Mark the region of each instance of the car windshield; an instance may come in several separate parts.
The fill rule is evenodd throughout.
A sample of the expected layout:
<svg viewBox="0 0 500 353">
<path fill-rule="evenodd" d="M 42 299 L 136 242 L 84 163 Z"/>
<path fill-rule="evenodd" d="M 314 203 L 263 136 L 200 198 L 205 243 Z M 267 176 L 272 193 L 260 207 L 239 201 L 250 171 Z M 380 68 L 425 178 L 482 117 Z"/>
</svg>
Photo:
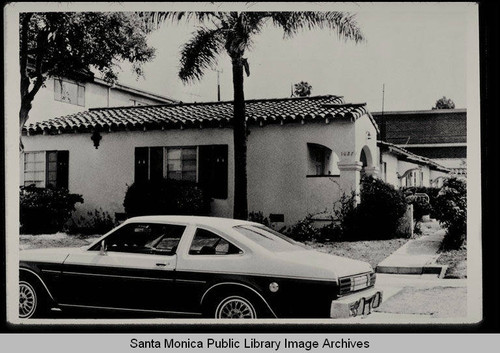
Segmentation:
<svg viewBox="0 0 500 353">
<path fill-rule="evenodd" d="M 289 238 L 282 234 L 267 227 L 258 225 L 242 225 L 233 227 L 235 230 L 267 249 L 271 251 L 277 252 L 284 251 L 297 251 L 304 250 L 305 247 L 301 244 Z"/>
</svg>

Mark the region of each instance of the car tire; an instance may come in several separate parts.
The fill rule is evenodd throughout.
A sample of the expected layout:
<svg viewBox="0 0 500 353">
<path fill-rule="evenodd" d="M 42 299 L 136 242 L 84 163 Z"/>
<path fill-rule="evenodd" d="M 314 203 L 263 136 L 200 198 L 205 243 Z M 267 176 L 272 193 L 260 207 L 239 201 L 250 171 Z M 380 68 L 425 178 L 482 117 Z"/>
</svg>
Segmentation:
<svg viewBox="0 0 500 353">
<path fill-rule="evenodd" d="M 215 301 L 215 305 L 213 307 L 213 317 L 217 319 L 256 319 L 258 316 L 258 310 L 256 305 L 249 299 L 244 296 L 237 294 L 226 296 Z"/>
<path fill-rule="evenodd" d="M 26 319 L 36 317 L 40 317 L 46 311 L 45 306 L 46 300 L 45 295 L 38 285 L 37 283 L 33 283 L 33 281 L 29 281 L 21 279 L 19 282 L 19 318 Z"/>
</svg>

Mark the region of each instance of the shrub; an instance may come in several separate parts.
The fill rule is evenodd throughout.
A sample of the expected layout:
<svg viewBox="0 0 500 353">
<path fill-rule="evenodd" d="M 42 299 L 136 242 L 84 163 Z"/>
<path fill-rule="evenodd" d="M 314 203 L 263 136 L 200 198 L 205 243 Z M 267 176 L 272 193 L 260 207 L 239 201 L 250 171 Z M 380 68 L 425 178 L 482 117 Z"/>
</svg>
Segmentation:
<svg viewBox="0 0 500 353">
<path fill-rule="evenodd" d="M 445 250 L 458 249 L 463 245 L 466 237 L 467 219 L 467 206 L 466 183 L 465 181 L 455 178 L 451 178 L 445 180 L 436 200 L 436 216 L 440 223 L 446 227 L 446 233 L 441 247 Z"/>
<path fill-rule="evenodd" d="M 320 228 L 319 229 L 319 233 L 315 235 L 315 240 L 318 242 L 322 243 L 329 242 L 335 242 L 342 241 L 343 239 L 343 234 L 342 227 L 337 223 L 331 222 L 333 223 L 331 223 Z"/>
<path fill-rule="evenodd" d="M 208 215 L 210 211 L 210 199 L 204 191 L 194 182 L 176 180 L 163 179 L 155 181 L 149 181 L 132 184 L 127 190 L 124 201 L 124 205 L 125 211 L 129 217 L 144 215 L 165 215 L 169 214 L 184 215 Z"/>
<path fill-rule="evenodd" d="M 268 227 L 271 227 L 271 224 L 268 218 L 264 216 L 262 212 L 260 211 L 256 212 L 250 212 L 248 215 L 248 220 L 254 222 L 262 224 Z"/>
<path fill-rule="evenodd" d="M 106 233 L 110 230 L 114 228 L 116 224 L 111 216 L 108 212 L 104 212 L 102 209 L 96 210 L 87 212 L 87 217 L 81 216 L 76 220 L 72 219 L 70 223 L 66 229 L 69 234 L 92 235 L 101 235 Z"/>
<path fill-rule="evenodd" d="M 32 186 L 20 187 L 20 221 L 21 225 L 20 232 L 26 234 L 40 234 L 45 233 L 49 234 L 61 231 L 65 223 L 67 222 L 75 208 L 75 203 L 83 203 L 83 199 L 81 195 L 75 194 L 70 194 L 67 189 L 49 188 L 39 188 Z"/>
<path fill-rule="evenodd" d="M 308 241 L 315 240 L 320 232 L 318 228 L 314 227 L 313 224 L 312 216 L 308 214 L 304 219 L 300 220 L 289 228 L 285 229 L 285 233 L 294 240 L 302 242 Z"/>
<path fill-rule="evenodd" d="M 364 176 L 361 182 L 360 204 L 347 210 L 342 219 L 340 220 L 343 234 L 345 240 L 370 240 L 389 239 L 397 236 L 396 232 L 399 220 L 404 214 L 406 210 L 406 202 L 402 192 L 397 190 L 391 185 L 371 176 Z"/>
</svg>

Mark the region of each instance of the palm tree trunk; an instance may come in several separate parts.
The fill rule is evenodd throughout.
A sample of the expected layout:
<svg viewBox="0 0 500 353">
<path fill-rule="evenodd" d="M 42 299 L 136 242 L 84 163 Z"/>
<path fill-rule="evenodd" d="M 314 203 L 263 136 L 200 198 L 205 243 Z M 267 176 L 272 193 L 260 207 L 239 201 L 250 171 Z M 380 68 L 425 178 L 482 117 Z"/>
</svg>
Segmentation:
<svg viewBox="0 0 500 353">
<path fill-rule="evenodd" d="M 247 154 L 247 143 L 244 94 L 244 87 L 243 64 L 242 57 L 232 58 L 233 85 L 234 91 L 234 100 L 233 105 L 234 109 L 233 124 L 234 148 L 234 199 L 233 218 L 240 219 L 246 220 L 248 215 L 247 190 L 247 172 L 246 168 Z"/>
</svg>

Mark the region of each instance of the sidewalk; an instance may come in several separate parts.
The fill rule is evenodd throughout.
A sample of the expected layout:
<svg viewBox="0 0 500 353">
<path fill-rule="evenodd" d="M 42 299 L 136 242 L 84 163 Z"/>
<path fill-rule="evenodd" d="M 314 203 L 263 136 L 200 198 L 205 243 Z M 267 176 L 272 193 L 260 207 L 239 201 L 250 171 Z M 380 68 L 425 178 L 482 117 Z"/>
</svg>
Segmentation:
<svg viewBox="0 0 500 353">
<path fill-rule="evenodd" d="M 376 272 L 380 273 L 403 274 L 415 274 L 419 275 L 426 274 L 434 274 L 441 278 L 445 275 L 447 265 L 439 265 L 435 263 L 440 254 L 437 254 L 446 230 L 432 227 L 419 238 L 410 240 L 404 245 L 377 265 Z"/>
</svg>

